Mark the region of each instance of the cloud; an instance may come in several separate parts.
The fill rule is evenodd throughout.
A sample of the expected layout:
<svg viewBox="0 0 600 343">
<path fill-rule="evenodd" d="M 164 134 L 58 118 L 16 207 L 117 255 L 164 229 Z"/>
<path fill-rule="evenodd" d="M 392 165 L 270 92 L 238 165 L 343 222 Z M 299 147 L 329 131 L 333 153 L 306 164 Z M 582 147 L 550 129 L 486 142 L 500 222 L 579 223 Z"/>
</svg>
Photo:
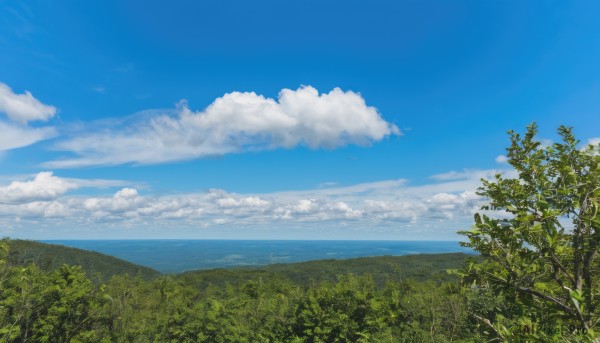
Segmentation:
<svg viewBox="0 0 600 343">
<path fill-rule="evenodd" d="M 51 127 L 33 128 L 26 126 L 18 126 L 0 121 L 0 151 L 4 151 L 27 146 L 43 140 L 51 138 L 56 135 L 55 129 Z"/>
<path fill-rule="evenodd" d="M 116 213 L 119 214 L 124 214 L 127 218 L 127 212 L 135 211 L 140 208 L 146 205 L 146 199 L 145 199 L 139 195 L 137 189 L 128 188 L 124 188 L 115 193 L 113 197 L 94 197 L 85 199 L 82 203 L 83 208 L 89 211 L 96 217 L 101 217 L 107 215 Z"/>
<path fill-rule="evenodd" d="M 31 202 L 43 200 L 52 200 L 65 193 L 69 190 L 79 187 L 74 183 L 69 182 L 54 176 L 52 172 L 42 172 L 37 174 L 33 180 L 24 182 L 18 181 L 14 181 L 9 185 L 5 187 L 0 187 L 0 203 L 18 203 Z"/>
<path fill-rule="evenodd" d="M 503 155 L 500 155 L 495 158 L 496 163 L 501 164 L 507 163 L 508 161 L 508 160 L 507 156 Z"/>
<path fill-rule="evenodd" d="M 362 211 L 353 208 L 344 202 L 339 202 L 323 199 L 301 199 L 294 203 L 281 205 L 273 209 L 273 219 L 309 221 L 326 221 L 352 219 L 359 219 L 363 215 Z"/>
<path fill-rule="evenodd" d="M 388 221 L 397 222 L 416 222 L 420 217 L 420 213 L 425 213 L 427 207 L 421 202 L 398 201 L 390 200 L 378 200 L 366 199 L 364 203 L 363 213 L 371 217 L 379 222 L 384 222 Z"/>
<path fill-rule="evenodd" d="M 47 171 L 36 174 L 32 179 L 24 181 L 12 181 L 8 186 L 0 186 L 0 204 L 21 204 L 39 202 L 45 202 L 55 200 L 69 191 L 86 187 L 101 188 L 122 186 L 131 183 L 120 180 L 114 180 L 92 179 L 91 180 L 72 178 L 63 178 L 55 176 L 52 172 Z M 124 191 L 125 196 L 128 191 Z"/>
<path fill-rule="evenodd" d="M 85 132 L 57 144 L 56 149 L 73 153 L 76 157 L 46 162 L 45 166 L 53 168 L 66 168 L 96 165 L 112 165 L 128 163 L 143 164 L 153 164 L 250 151 L 270 150 L 283 148 L 290 149 L 301 145 L 314 149 L 324 148 L 331 149 L 351 144 L 366 145 L 392 135 L 402 134 L 397 126 L 385 121 L 375 107 L 367 106 L 360 94 L 335 88 L 328 93 L 319 94 L 315 88 L 308 86 L 294 90 L 283 89 L 276 100 L 251 92 L 232 92 L 218 98 L 203 111 L 197 112 L 191 111 L 185 101 L 180 102 L 173 116 L 166 112 L 143 117 L 139 121 L 123 127 L 113 127 L 102 132 Z"/>
<path fill-rule="evenodd" d="M 473 191 L 466 191 L 459 194 L 441 193 L 434 194 L 432 197 L 427 200 L 427 210 L 430 215 L 435 218 L 452 219 L 457 216 L 471 216 L 479 210 L 483 203 L 482 199 Z"/>
<path fill-rule="evenodd" d="M 30 92 L 26 91 L 22 94 L 15 94 L 8 85 L 0 82 L 0 112 L 5 113 L 11 120 L 21 124 L 25 124 L 30 121 L 46 121 L 54 116 L 57 110 L 54 106 L 46 105 L 42 103 L 31 94 Z"/>
<path fill-rule="evenodd" d="M 230 197 L 225 197 L 218 200 L 218 205 L 223 208 L 229 208 L 252 207 L 259 207 L 268 206 L 269 202 L 261 199 L 257 197 L 248 197 L 237 199 Z"/>
<path fill-rule="evenodd" d="M 69 194 L 69 191 L 85 186 L 117 185 L 120 181 L 67 179 L 56 177 L 50 172 L 39 173 L 33 180 L 12 182 L 9 186 L 0 188 L 0 224 L 10 228 L 19 226 L 38 225 L 37 218 L 44 218 L 44 223 L 58 227 L 78 228 L 82 230 L 96 230 L 104 227 L 137 228 L 142 232 L 149 229 L 172 228 L 192 232 L 218 226 L 219 230 L 231 230 L 237 228 L 247 230 L 269 230 L 275 228 L 285 228 L 285 232 L 294 232 L 298 230 L 355 230 L 367 234 L 374 230 L 385 230 L 412 233 L 413 237 L 420 237 L 427 232 L 430 238 L 453 237 L 455 231 L 472 226 L 472 216 L 486 201 L 475 193 L 482 177 L 490 177 L 499 172 L 510 175 L 511 171 L 485 170 L 472 170 L 439 175 L 449 175 L 423 185 L 412 185 L 406 180 L 388 180 L 345 186 L 338 186 L 305 190 L 256 194 L 239 194 L 218 189 L 199 192 L 165 195 L 154 195 L 129 186 L 103 194 L 95 195 Z"/>
<path fill-rule="evenodd" d="M 540 139 L 540 148 L 543 149 L 550 147 L 553 145 L 554 141 L 550 139 Z"/>
<path fill-rule="evenodd" d="M 46 127 L 34 128 L 27 125 L 28 121 L 45 121 L 56 115 L 56 108 L 42 103 L 32 96 L 30 92 L 26 91 L 22 94 L 15 94 L 9 86 L 0 82 L 0 113 L 5 113 L 9 121 L 0 120 L 0 152 L 17 148 L 25 147 L 43 140 L 56 136 L 56 130 L 52 127 Z"/>
<path fill-rule="evenodd" d="M 596 137 L 588 139 L 586 146 L 587 145 L 595 145 L 593 146 L 600 144 L 600 137 Z"/>
<path fill-rule="evenodd" d="M 13 212 L 18 218 L 22 217 L 31 218 L 60 218 L 68 216 L 70 214 L 68 206 L 56 201 L 35 201 L 31 202 L 22 204 L 16 206 L 17 210 Z"/>
<path fill-rule="evenodd" d="M 147 186 L 143 183 L 120 180 L 95 179 L 64 178 L 61 178 L 70 183 L 77 185 L 78 188 L 104 188 L 119 187 L 135 185 L 139 187 L 145 188 Z"/>
<path fill-rule="evenodd" d="M 460 172 L 455 171 L 445 172 L 447 173 L 435 174 L 429 178 L 439 181 L 463 180 L 470 179 L 476 179 L 478 180 L 482 178 L 488 179 L 493 177 L 497 173 L 502 171 L 494 169 L 486 170 L 471 170 L 467 169 Z"/>
<path fill-rule="evenodd" d="M 106 92 L 106 87 L 102 86 L 96 86 L 92 88 L 93 91 L 97 93 L 100 93 L 101 94 Z"/>
</svg>

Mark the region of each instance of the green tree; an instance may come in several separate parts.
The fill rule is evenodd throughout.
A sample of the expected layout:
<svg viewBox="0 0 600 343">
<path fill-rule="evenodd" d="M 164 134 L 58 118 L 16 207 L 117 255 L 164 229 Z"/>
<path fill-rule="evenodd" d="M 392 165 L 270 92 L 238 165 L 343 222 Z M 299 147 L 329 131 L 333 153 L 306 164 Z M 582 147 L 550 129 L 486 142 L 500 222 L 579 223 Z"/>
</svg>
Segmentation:
<svg viewBox="0 0 600 343">
<path fill-rule="evenodd" d="M 104 318 L 106 299 L 85 275 L 80 266 L 73 266 L 63 265 L 57 270 L 50 274 L 41 293 L 43 302 L 38 305 L 39 314 L 34 325 L 33 340 L 41 342 L 96 342 L 100 341 L 101 328 L 107 324 L 109 318 Z"/>
<path fill-rule="evenodd" d="M 304 338 L 306 342 L 314 343 L 323 342 L 369 342 L 371 335 L 383 329 L 385 318 L 377 315 L 384 308 L 375 298 L 374 280 L 369 276 L 356 276 L 350 274 L 345 276 L 341 276 L 336 284 L 325 283 L 319 286 L 311 287 L 304 301 L 298 306 L 296 315 L 297 321 L 295 328 L 297 336 Z"/>
<path fill-rule="evenodd" d="M 484 264 L 470 263 L 462 272 L 465 281 L 479 292 L 502 297 L 501 301 L 487 301 L 491 308 L 480 307 L 472 313 L 491 334 L 503 338 L 525 335 L 529 337 L 557 334 L 564 335 L 566 331 L 583 336 L 587 333 L 589 337 L 598 326 L 600 318 L 598 311 L 598 266 L 597 255 L 600 236 L 600 219 L 597 214 L 600 204 L 600 145 L 581 148 L 570 127 L 561 126 L 558 131 L 562 141 L 545 147 L 535 139 L 538 127 L 534 124 L 529 125 L 524 135 L 509 131 L 511 142 L 507 156 L 518 177 L 497 174 L 493 180 L 482 180 L 483 184 L 477 193 L 490 201 L 483 209 L 484 213 L 475 215 L 475 224 L 472 230 L 459 232 L 469 239 L 463 246 L 471 247 L 486 258 Z"/>
</svg>

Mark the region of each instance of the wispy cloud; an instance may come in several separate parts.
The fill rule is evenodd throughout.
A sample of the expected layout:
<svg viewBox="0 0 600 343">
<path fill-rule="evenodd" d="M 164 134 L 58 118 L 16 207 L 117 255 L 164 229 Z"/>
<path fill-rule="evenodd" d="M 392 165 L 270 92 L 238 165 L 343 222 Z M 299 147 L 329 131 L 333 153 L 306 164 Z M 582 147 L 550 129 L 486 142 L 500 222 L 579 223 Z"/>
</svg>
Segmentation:
<svg viewBox="0 0 600 343">
<path fill-rule="evenodd" d="M 18 8 L 5 7 L 5 10 L 12 15 L 11 26 L 15 35 L 20 38 L 25 37 L 35 32 L 36 28 L 33 24 L 31 18 L 34 16 L 28 6 L 24 3 L 18 3 Z"/>
<path fill-rule="evenodd" d="M 35 128 L 28 125 L 29 121 L 46 121 L 54 116 L 57 110 L 54 106 L 44 104 L 34 97 L 30 92 L 26 91 L 22 94 L 17 94 L 7 85 L 0 82 L 0 112 L 6 115 L 6 120 L 0 119 L 0 151 L 4 151 L 12 149 L 24 147 L 49 138 L 56 136 L 57 132 L 53 127 L 43 127 Z"/>
<path fill-rule="evenodd" d="M 133 71 L 134 69 L 134 64 L 130 62 L 120 66 L 116 67 L 112 70 L 113 72 L 124 73 L 128 73 Z"/>
<path fill-rule="evenodd" d="M 57 144 L 56 149 L 73 153 L 76 157 L 46 162 L 44 166 L 51 168 L 69 168 L 96 165 L 113 165 L 129 163 L 140 164 L 153 164 L 250 151 L 269 150 L 283 148 L 292 148 L 302 145 L 315 149 L 320 148 L 331 149 L 349 144 L 366 145 L 389 136 L 402 134 L 397 126 L 384 120 L 376 108 L 367 106 L 360 94 L 337 88 L 328 93 L 319 94 L 315 88 L 307 86 L 295 90 L 285 89 L 280 92 L 278 99 L 267 98 L 252 92 L 232 92 L 218 98 L 203 111 L 195 112 L 189 109 L 187 102 L 181 102 L 172 116 L 168 111 L 150 116 L 124 127 L 113 127 L 101 132 L 83 132 Z"/>
<path fill-rule="evenodd" d="M 504 155 L 498 155 L 495 159 L 496 163 L 501 164 L 507 163 L 508 161 L 508 157 Z"/>
<path fill-rule="evenodd" d="M 440 181 L 460 180 L 471 179 L 479 179 L 483 178 L 487 179 L 502 171 L 496 169 L 480 170 L 472 170 L 466 169 L 462 171 L 450 171 L 445 173 L 439 174 L 435 174 L 429 178 Z"/>
<path fill-rule="evenodd" d="M 13 124 L 0 121 L 0 151 L 4 151 L 28 146 L 40 141 L 54 137 L 57 133 L 53 127 L 34 128 L 27 126 Z"/>
<path fill-rule="evenodd" d="M 0 112 L 5 113 L 11 120 L 21 124 L 25 124 L 30 121 L 46 121 L 54 116 L 57 110 L 54 106 L 44 104 L 37 99 L 28 91 L 26 91 L 22 94 L 15 94 L 10 87 L 4 83 L 0 83 Z"/>
<path fill-rule="evenodd" d="M 92 89 L 94 92 L 102 94 L 106 92 L 106 87 L 99 85 L 92 88 Z"/>
</svg>

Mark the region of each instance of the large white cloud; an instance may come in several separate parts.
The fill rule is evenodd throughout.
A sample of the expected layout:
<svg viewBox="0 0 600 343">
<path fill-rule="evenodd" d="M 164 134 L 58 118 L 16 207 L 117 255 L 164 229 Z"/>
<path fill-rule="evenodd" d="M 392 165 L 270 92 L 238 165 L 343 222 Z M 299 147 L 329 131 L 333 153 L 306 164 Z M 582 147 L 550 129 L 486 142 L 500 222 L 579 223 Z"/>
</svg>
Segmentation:
<svg viewBox="0 0 600 343">
<path fill-rule="evenodd" d="M 186 102 L 180 103 L 175 115 L 156 114 L 124 127 L 114 127 L 102 132 L 86 132 L 58 144 L 57 149 L 74 153 L 77 157 L 47 162 L 45 166 L 63 168 L 96 165 L 110 165 L 127 163 L 150 164 L 242 152 L 283 148 L 292 148 L 302 144 L 311 148 L 334 148 L 350 144 L 365 145 L 391 135 L 399 135 L 400 131 L 397 126 L 385 121 L 374 107 L 367 106 L 360 94 L 335 88 L 329 93 L 319 94 L 315 88 L 308 86 L 294 90 L 283 89 L 276 100 L 251 92 L 232 92 L 218 98 L 203 111 L 195 112 L 189 109 Z"/>
<path fill-rule="evenodd" d="M 53 117 L 56 113 L 56 107 L 44 104 L 34 97 L 30 92 L 26 91 L 22 94 L 15 94 L 8 85 L 0 82 L 0 112 L 4 113 L 12 120 L 21 124 L 25 124 L 30 121 L 45 121 Z"/>
</svg>

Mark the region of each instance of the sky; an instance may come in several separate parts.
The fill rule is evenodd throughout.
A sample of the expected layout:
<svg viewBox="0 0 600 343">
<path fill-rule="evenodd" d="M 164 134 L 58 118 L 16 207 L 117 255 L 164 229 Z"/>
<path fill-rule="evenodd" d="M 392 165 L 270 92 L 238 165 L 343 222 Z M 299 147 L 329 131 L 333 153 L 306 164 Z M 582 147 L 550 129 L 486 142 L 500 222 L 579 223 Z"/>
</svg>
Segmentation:
<svg viewBox="0 0 600 343">
<path fill-rule="evenodd" d="M 582 144 L 600 142 L 600 3 L 593 1 L 351 1 L 212 1 L 98 1 L 0 0 L 0 236 L 34 239 L 331 239 L 460 240 L 455 231 L 468 229 L 484 200 L 474 194 L 482 178 L 512 171 L 505 158 L 509 129 L 521 132 L 534 120 L 540 127 L 539 139 L 546 144 L 557 139 L 556 129 L 561 125 L 572 126 Z"/>
</svg>

